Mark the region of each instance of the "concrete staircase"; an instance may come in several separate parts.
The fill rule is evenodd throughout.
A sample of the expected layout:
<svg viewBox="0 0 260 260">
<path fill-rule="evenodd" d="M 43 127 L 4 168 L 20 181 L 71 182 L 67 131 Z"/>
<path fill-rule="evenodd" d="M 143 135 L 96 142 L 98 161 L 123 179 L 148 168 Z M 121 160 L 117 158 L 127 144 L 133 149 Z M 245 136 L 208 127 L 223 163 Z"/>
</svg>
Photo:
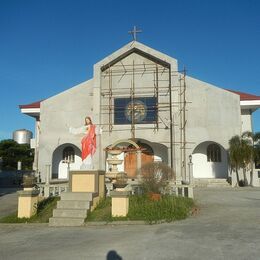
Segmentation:
<svg viewBox="0 0 260 260">
<path fill-rule="evenodd" d="M 87 215 L 87 214 L 91 207 L 93 199 L 96 195 L 95 193 L 87 192 L 63 192 L 65 193 L 61 193 L 61 200 L 57 202 L 57 208 L 53 210 L 53 215 L 54 216 L 49 219 L 49 226 L 80 226 L 84 224 L 84 221 Z"/>
<path fill-rule="evenodd" d="M 227 179 L 221 178 L 213 179 L 215 178 L 195 178 L 194 181 L 194 187 L 230 187 L 232 186 L 228 183 Z"/>
</svg>

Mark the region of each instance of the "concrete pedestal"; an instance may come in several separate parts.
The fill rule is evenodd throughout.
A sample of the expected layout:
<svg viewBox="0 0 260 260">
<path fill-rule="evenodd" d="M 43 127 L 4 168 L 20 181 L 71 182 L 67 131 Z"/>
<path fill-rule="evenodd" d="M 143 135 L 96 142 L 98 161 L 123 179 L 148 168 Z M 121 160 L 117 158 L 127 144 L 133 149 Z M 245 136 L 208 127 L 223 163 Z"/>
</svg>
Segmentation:
<svg viewBox="0 0 260 260">
<path fill-rule="evenodd" d="M 69 190 L 73 192 L 86 192 L 99 193 L 100 196 L 103 197 L 105 192 L 105 183 L 104 176 L 105 172 L 100 170 L 81 170 L 77 171 L 70 171 L 69 186 Z"/>
<path fill-rule="evenodd" d="M 39 200 L 39 191 L 26 188 L 28 189 L 26 189 L 22 191 L 18 191 L 18 218 L 29 218 L 34 215 L 37 211 L 37 204 Z"/>
<path fill-rule="evenodd" d="M 112 200 L 112 217 L 123 217 L 127 216 L 129 208 L 129 198 L 130 192 L 128 191 L 111 191 L 110 193 Z"/>
</svg>

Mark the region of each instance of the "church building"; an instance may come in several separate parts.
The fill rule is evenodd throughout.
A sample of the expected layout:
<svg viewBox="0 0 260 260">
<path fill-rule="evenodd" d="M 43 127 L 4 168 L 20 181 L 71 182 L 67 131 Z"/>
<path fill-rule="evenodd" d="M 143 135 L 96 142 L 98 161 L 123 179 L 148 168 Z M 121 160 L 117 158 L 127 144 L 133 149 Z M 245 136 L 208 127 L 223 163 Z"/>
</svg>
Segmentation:
<svg viewBox="0 0 260 260">
<path fill-rule="evenodd" d="M 109 155 L 108 150 L 116 147 L 123 151 L 117 158 L 123 161 L 118 167 L 120 171 L 125 171 L 129 179 L 133 180 L 137 178 L 137 169 L 149 162 L 158 161 L 166 164 L 173 168 L 178 180 L 188 180 L 189 166 L 192 162 L 193 177 L 198 179 L 207 178 L 214 178 L 227 179 L 229 175 L 228 158 L 227 154 L 228 142 L 233 135 L 240 135 L 245 131 L 252 131 L 252 114 L 260 105 L 260 96 L 248 94 L 221 88 L 186 75 L 186 71 L 178 69 L 178 61 L 174 58 L 151 48 L 137 41 L 132 41 L 94 65 L 93 78 L 47 99 L 27 105 L 20 105 L 21 112 L 35 119 L 35 137 L 32 141 L 35 150 L 34 169 L 41 177 L 42 182 L 46 180 L 46 173 L 50 179 L 59 179 L 63 180 L 68 178 L 68 169 L 73 170 L 80 169 L 82 163 L 81 154 L 81 145 L 82 133 L 75 134 L 70 129 L 77 129 L 85 124 L 85 119 L 88 115 L 96 127 L 96 151 L 93 157 L 93 168 L 109 172 L 109 166 L 107 162 Z"/>
</svg>

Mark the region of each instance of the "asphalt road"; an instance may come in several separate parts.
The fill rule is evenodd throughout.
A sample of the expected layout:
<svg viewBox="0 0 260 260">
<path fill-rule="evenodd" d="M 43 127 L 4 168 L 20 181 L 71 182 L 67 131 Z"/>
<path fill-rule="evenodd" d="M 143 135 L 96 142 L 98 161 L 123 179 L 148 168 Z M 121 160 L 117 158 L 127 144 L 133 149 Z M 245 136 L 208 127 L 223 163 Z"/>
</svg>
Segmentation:
<svg viewBox="0 0 260 260">
<path fill-rule="evenodd" d="M 94 226 L 71 228 L 51 228 L 45 225 L 0 225 L 0 259 L 89 259 L 188 259 L 260 259 L 260 189 L 246 188 L 233 189 L 229 188 L 214 188 L 209 189 L 197 189 L 195 193 L 196 199 L 201 208 L 196 216 L 184 220 L 169 224 L 150 225 Z"/>
<path fill-rule="evenodd" d="M 0 218 L 11 214 L 17 211 L 18 199 L 17 192 L 18 188 L 0 188 Z"/>
</svg>

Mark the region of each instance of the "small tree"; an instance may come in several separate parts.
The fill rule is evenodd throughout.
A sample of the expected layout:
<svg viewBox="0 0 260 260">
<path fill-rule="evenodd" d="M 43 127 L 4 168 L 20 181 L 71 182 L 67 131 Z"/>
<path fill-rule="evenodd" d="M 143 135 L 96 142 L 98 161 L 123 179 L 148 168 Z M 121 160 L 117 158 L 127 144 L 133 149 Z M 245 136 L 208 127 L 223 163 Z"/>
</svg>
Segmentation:
<svg viewBox="0 0 260 260">
<path fill-rule="evenodd" d="M 253 156 L 253 148 L 248 139 L 245 139 L 237 135 L 232 137 L 229 141 L 229 159 L 232 171 L 233 170 L 235 170 L 237 178 L 237 182 L 239 183 L 239 177 L 238 172 L 241 167 L 243 169 L 244 183 L 246 185 L 248 184 L 247 180 L 246 175 L 247 168 L 252 160 Z"/>
<path fill-rule="evenodd" d="M 169 180 L 175 179 L 175 175 L 172 169 L 167 165 L 161 162 L 151 162 L 153 163 L 148 163 L 141 167 L 142 185 L 143 188 L 146 193 L 152 192 L 153 193 L 161 193 L 163 190 L 167 185 Z"/>
<path fill-rule="evenodd" d="M 260 161 L 260 132 L 253 133 L 249 131 L 247 131 L 242 134 L 242 138 L 247 140 L 249 141 L 252 148 L 253 152 L 250 163 L 251 177 L 250 183 L 252 183 L 253 172 L 255 167 L 254 168 L 254 163 L 259 163 Z"/>
<path fill-rule="evenodd" d="M 0 157 L 2 157 L 2 169 L 5 170 L 16 170 L 17 168 L 17 162 L 20 161 L 22 162 L 22 166 L 24 170 L 31 170 L 32 168 L 33 156 L 33 150 L 31 149 L 30 148 L 28 144 L 19 144 L 13 140 L 4 140 L 0 141 Z"/>
</svg>

